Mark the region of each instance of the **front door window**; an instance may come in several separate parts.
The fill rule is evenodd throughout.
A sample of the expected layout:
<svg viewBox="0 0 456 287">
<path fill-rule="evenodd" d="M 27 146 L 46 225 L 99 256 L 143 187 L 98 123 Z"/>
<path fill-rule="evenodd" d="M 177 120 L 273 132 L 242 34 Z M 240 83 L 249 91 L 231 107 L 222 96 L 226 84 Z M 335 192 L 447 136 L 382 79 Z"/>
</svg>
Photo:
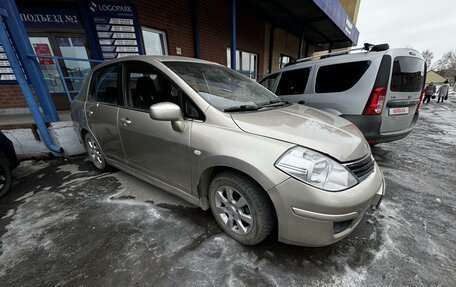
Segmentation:
<svg viewBox="0 0 456 287">
<path fill-rule="evenodd" d="M 128 107 L 148 111 L 151 105 L 162 102 L 170 102 L 178 104 L 178 89 L 160 72 L 151 66 L 148 65 L 141 62 L 126 64 L 126 69 L 127 73 L 126 77 L 127 91 L 126 103 Z"/>
</svg>

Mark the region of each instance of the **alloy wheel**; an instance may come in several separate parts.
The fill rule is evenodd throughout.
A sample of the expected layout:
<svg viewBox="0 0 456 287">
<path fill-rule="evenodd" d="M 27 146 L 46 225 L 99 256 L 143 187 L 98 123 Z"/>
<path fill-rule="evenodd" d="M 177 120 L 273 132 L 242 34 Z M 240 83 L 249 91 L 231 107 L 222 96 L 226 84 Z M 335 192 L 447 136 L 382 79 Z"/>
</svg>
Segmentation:
<svg viewBox="0 0 456 287">
<path fill-rule="evenodd" d="M 86 144 L 89 156 L 91 160 L 97 168 L 103 168 L 104 164 L 104 157 L 102 153 L 100 148 L 95 140 L 90 136 L 86 138 Z"/>
<path fill-rule="evenodd" d="M 4 187 L 5 187 L 7 183 L 7 179 L 6 170 L 4 170 L 1 166 L 0 168 L 0 191 L 2 191 Z"/>
<path fill-rule="evenodd" d="M 227 186 L 222 186 L 217 189 L 215 196 L 216 211 L 219 217 L 222 221 L 229 229 L 238 234 L 248 234 L 252 229 L 254 221 L 252 214 L 251 209 L 245 198 L 235 189 L 231 187 Z"/>
</svg>

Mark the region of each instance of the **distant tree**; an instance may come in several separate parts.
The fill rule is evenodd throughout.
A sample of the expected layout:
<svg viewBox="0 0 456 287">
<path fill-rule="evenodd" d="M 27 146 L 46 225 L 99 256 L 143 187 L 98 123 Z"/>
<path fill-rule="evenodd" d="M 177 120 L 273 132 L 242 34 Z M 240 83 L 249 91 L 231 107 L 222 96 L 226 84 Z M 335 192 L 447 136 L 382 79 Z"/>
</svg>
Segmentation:
<svg viewBox="0 0 456 287">
<path fill-rule="evenodd" d="M 421 52 L 423 53 L 421 53 L 423 57 L 424 58 L 428 68 L 429 70 L 431 67 L 432 61 L 434 57 L 434 53 L 428 49 L 425 50 Z"/>
<path fill-rule="evenodd" d="M 433 67 L 434 70 L 438 71 L 439 74 L 453 82 L 456 80 L 456 50 L 450 50 L 443 55 L 441 59 L 436 62 Z"/>
</svg>

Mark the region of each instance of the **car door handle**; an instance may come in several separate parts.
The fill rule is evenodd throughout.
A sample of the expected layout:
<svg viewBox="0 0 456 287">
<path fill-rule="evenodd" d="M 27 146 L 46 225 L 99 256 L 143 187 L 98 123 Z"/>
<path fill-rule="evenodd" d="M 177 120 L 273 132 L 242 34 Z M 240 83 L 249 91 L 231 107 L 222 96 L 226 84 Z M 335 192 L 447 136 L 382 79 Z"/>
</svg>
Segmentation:
<svg viewBox="0 0 456 287">
<path fill-rule="evenodd" d="M 95 113 L 92 111 L 88 111 L 87 114 L 89 116 L 93 115 Z"/>
<path fill-rule="evenodd" d="M 126 126 L 131 125 L 132 121 L 127 118 L 121 118 L 120 120 L 123 124 L 124 125 Z"/>
</svg>

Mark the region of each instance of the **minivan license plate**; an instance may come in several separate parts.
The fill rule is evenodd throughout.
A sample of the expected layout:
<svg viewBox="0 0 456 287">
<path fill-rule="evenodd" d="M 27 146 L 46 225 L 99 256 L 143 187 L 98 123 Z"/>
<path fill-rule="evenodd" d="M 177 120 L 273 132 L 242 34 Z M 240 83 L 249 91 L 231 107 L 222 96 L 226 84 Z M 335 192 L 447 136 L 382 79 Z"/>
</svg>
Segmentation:
<svg viewBox="0 0 456 287">
<path fill-rule="evenodd" d="M 392 115 L 399 115 L 408 114 L 409 112 L 409 107 L 396 107 L 394 108 L 390 108 L 389 110 L 389 114 Z"/>
</svg>

